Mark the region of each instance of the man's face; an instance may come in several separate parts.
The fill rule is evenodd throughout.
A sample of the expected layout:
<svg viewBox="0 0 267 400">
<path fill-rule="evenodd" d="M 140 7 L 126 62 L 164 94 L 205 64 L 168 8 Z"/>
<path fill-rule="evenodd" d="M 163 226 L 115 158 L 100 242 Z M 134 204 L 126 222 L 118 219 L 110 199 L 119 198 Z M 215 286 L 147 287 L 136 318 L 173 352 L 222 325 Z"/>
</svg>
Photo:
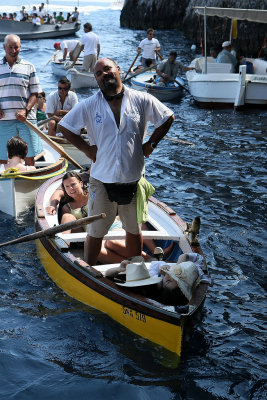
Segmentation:
<svg viewBox="0 0 267 400">
<path fill-rule="evenodd" d="M 120 72 L 120 67 L 115 65 L 112 61 L 113 60 L 105 59 L 100 59 L 96 64 L 94 68 L 94 73 L 98 84 L 100 89 L 104 92 L 114 91 L 115 90 L 119 87 L 121 83 Z"/>
<path fill-rule="evenodd" d="M 154 32 L 148 32 L 147 35 L 148 40 L 152 40 L 153 36 L 154 36 Z"/>
<path fill-rule="evenodd" d="M 64 84 L 59 82 L 58 85 L 58 90 L 59 96 L 63 97 L 67 96 L 68 92 L 69 92 L 70 88 L 68 84 Z"/>
<path fill-rule="evenodd" d="M 169 62 L 172 64 L 175 62 L 176 58 L 174 55 L 170 55 L 169 58 Z"/>
<path fill-rule="evenodd" d="M 21 47 L 20 42 L 16 37 L 12 37 L 8 39 L 7 43 L 3 45 L 7 58 L 9 58 L 15 61 L 17 60 L 20 50 Z"/>
</svg>

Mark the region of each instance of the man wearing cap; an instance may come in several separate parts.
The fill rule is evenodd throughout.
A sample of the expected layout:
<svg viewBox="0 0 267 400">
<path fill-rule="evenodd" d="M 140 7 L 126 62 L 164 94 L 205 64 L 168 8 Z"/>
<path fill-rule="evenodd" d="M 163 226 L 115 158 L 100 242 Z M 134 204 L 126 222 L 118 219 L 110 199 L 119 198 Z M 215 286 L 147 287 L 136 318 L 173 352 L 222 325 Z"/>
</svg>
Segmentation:
<svg viewBox="0 0 267 400">
<path fill-rule="evenodd" d="M 216 63 L 231 63 L 232 65 L 232 71 L 233 73 L 237 64 L 237 60 L 235 56 L 231 53 L 231 42 L 229 41 L 225 41 L 222 45 L 223 50 L 219 53 L 216 59 Z"/>
<path fill-rule="evenodd" d="M 63 58 L 58 61 L 65 61 L 67 57 L 67 56 L 69 52 L 69 57 L 71 61 L 75 61 L 74 60 L 79 54 L 81 50 L 81 45 L 80 41 L 76 40 L 65 40 L 63 41 L 54 43 L 54 48 L 57 50 L 61 50 L 63 53 Z"/>
</svg>

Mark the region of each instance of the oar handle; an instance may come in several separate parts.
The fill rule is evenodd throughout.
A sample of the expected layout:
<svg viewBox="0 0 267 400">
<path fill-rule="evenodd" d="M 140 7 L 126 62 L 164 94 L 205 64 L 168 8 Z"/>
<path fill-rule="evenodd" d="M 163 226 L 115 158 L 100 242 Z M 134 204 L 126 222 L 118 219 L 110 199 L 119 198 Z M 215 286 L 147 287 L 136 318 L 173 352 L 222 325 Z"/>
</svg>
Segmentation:
<svg viewBox="0 0 267 400">
<path fill-rule="evenodd" d="M 158 55 L 161 60 L 165 60 L 164 59 L 159 52 L 160 51 L 155 50 L 156 54 Z"/>
<path fill-rule="evenodd" d="M 47 229 L 42 231 L 36 232 L 32 234 L 26 235 L 16 239 L 0 244 L 0 248 L 8 245 L 21 243 L 39 239 L 46 236 L 52 236 L 58 233 L 63 232 L 67 230 L 80 227 L 87 224 L 90 224 L 98 220 L 106 217 L 106 214 L 102 213 L 94 216 L 90 216 L 82 218 L 78 220 L 72 221 L 59 225 Z"/>
<path fill-rule="evenodd" d="M 52 140 L 45 134 L 36 126 L 29 121 L 27 120 L 23 122 L 31 129 L 47 143 L 63 157 L 73 164 L 76 168 L 81 169 L 83 168 L 69 155 L 69 154 L 65 152 L 61 146 Z"/>
<path fill-rule="evenodd" d="M 127 76 L 131 70 L 131 69 L 133 66 L 139 55 L 139 54 L 138 52 L 134 60 L 128 70 L 126 74 L 124 79 L 126 79 Z"/>
</svg>

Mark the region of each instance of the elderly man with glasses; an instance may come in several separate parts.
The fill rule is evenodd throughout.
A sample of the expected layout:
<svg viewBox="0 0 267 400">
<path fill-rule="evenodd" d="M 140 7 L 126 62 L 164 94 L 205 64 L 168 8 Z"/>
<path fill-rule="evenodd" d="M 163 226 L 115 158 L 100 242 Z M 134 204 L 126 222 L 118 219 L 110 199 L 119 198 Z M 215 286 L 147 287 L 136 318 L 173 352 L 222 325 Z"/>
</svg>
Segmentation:
<svg viewBox="0 0 267 400">
<path fill-rule="evenodd" d="M 46 109 L 46 113 L 49 118 L 52 117 L 54 119 L 49 121 L 49 128 L 48 132 L 49 136 L 59 136 L 59 131 L 57 125 L 60 120 L 78 103 L 78 99 L 76 93 L 70 91 L 71 85 L 70 81 L 66 77 L 59 79 L 58 86 L 58 90 L 54 91 L 55 92 L 50 93 L 47 99 Z"/>
</svg>

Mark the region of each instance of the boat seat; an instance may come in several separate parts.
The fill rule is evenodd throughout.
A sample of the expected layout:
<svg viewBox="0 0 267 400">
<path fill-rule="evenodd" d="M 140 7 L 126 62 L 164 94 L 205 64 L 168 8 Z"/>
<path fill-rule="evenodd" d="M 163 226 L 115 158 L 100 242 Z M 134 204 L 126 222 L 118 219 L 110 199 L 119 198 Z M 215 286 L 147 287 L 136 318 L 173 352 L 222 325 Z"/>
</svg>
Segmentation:
<svg viewBox="0 0 267 400">
<path fill-rule="evenodd" d="M 174 240 L 179 241 L 179 240 L 183 235 L 184 234 L 178 235 L 172 235 L 168 234 L 165 230 L 163 231 L 148 231 L 144 230 L 146 231 L 142 231 L 143 238 L 146 239 L 170 240 Z M 67 234 L 59 233 L 55 236 L 59 237 L 67 242 L 71 243 L 72 242 L 84 242 L 87 234 L 86 232 L 83 232 L 79 233 L 73 233 Z M 116 240 L 125 239 L 127 233 L 123 230 L 114 230 L 109 232 L 108 233 L 108 234 L 104 236 L 104 240 Z"/>
<path fill-rule="evenodd" d="M 219 63 L 211 62 L 213 63 L 208 62 L 207 65 L 207 73 L 232 73 L 232 64 L 228 63 Z M 204 73 L 205 65 L 205 63 L 203 63 L 202 66 L 202 73 Z"/>
</svg>

